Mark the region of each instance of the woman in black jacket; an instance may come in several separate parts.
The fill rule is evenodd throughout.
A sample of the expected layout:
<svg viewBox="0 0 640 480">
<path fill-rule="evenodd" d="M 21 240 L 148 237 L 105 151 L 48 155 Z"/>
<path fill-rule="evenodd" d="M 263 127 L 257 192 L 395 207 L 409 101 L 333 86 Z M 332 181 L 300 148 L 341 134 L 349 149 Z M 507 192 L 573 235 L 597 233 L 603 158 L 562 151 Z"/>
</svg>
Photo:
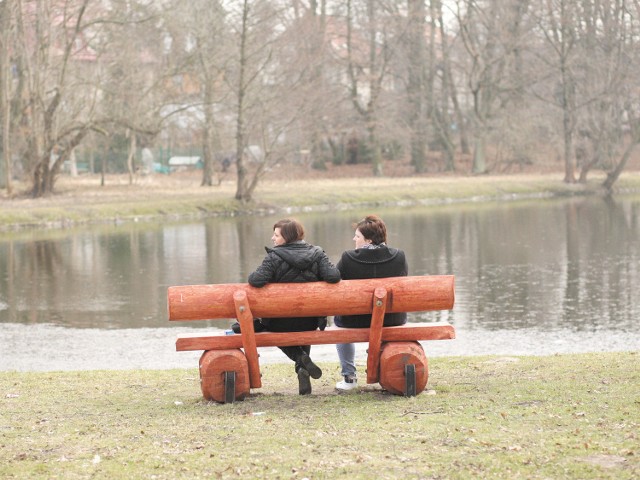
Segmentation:
<svg viewBox="0 0 640 480">
<path fill-rule="evenodd" d="M 343 279 L 359 279 L 408 276 L 408 266 L 404 251 L 386 246 L 386 226 L 382 219 L 375 215 L 370 215 L 353 225 L 356 231 L 353 239 L 356 249 L 345 251 L 337 265 Z M 357 388 L 357 380 L 355 362 L 355 344 L 336 344 L 341 366 L 341 373 L 344 379 L 335 385 L 338 390 L 351 390 Z M 370 326 L 371 315 L 354 315 L 350 316 L 335 316 L 334 322 L 338 327 L 359 328 L 366 328 Z M 405 324 L 407 320 L 406 313 L 386 313 L 384 319 L 384 326 L 395 326 Z"/>
<path fill-rule="evenodd" d="M 265 247 L 267 254 L 262 263 L 248 278 L 249 284 L 255 287 L 262 287 L 268 283 L 299 283 L 321 281 L 336 283 L 340 281 L 340 273 L 321 248 L 304 242 L 304 229 L 301 223 L 292 219 L 282 219 L 273 226 L 273 248 Z M 310 358 L 310 345 L 279 347 L 294 363 L 299 383 L 299 393 L 303 395 L 311 393 L 310 377 L 317 379 L 321 377 L 322 371 Z M 305 317 L 303 318 L 261 318 L 260 322 L 265 330 L 276 332 L 303 331 L 315 330 L 320 325 L 323 330 L 326 323 L 326 317 Z"/>
</svg>

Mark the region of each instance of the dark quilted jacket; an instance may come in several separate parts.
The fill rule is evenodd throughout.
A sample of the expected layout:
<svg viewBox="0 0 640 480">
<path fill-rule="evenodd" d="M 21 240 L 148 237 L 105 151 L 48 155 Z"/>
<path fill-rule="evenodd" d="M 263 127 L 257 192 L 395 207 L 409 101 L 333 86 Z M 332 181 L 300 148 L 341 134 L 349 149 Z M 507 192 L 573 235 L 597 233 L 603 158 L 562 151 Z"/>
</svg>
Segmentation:
<svg viewBox="0 0 640 480">
<path fill-rule="evenodd" d="M 392 277 L 408 275 L 408 267 L 404 252 L 398 249 L 385 246 L 377 249 L 360 249 L 344 251 L 337 265 L 343 280 Z M 335 324 L 342 327 L 365 328 L 370 326 L 371 315 L 353 315 L 334 318 Z M 404 324 L 407 320 L 407 313 L 386 313 L 384 320 L 384 326 L 395 326 Z"/>
<path fill-rule="evenodd" d="M 254 272 L 249 275 L 248 282 L 255 287 L 261 287 L 269 283 L 302 283 L 316 281 L 325 281 L 329 283 L 338 283 L 341 278 L 338 269 L 334 266 L 321 248 L 302 241 L 299 241 L 271 248 L 265 247 L 267 255 L 260 266 Z"/>
<path fill-rule="evenodd" d="M 301 283 L 319 281 L 325 281 L 329 283 L 336 283 L 340 281 L 340 272 L 331 262 L 323 250 L 319 247 L 311 245 L 303 241 L 299 241 L 270 248 L 265 246 L 267 254 L 262 263 L 254 272 L 250 274 L 248 280 L 249 284 L 255 287 L 262 287 L 269 283 Z M 318 327 L 318 317 L 299 319 L 262 319 L 262 323 L 271 331 L 297 331 L 312 330 Z"/>
</svg>

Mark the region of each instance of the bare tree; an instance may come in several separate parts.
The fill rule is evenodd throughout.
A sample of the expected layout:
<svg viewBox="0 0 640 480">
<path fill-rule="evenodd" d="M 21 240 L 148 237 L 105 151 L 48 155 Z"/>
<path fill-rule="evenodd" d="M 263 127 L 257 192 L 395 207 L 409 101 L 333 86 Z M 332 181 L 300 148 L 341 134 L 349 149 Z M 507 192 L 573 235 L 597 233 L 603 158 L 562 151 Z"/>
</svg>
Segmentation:
<svg viewBox="0 0 640 480">
<path fill-rule="evenodd" d="M 199 87 L 191 94 L 182 98 L 185 105 L 191 104 L 194 111 L 198 113 L 195 117 L 201 130 L 200 138 L 202 146 L 203 171 L 201 186 L 219 185 L 222 181 L 221 170 L 222 163 L 220 158 L 223 150 L 227 151 L 231 147 L 223 145 L 226 132 L 222 131 L 225 114 L 223 107 L 229 91 L 224 82 L 225 73 L 230 57 L 231 46 L 229 42 L 230 33 L 227 24 L 227 12 L 220 1 L 196 0 L 180 6 L 181 14 L 166 20 L 172 24 L 172 30 L 178 30 L 184 38 L 184 61 L 177 64 L 176 68 L 187 78 L 192 78 Z"/>
<path fill-rule="evenodd" d="M 451 133 L 451 126 L 452 122 L 450 113 L 449 100 L 455 98 L 455 88 L 450 79 L 450 66 L 445 63 L 449 62 L 447 33 L 444 24 L 442 13 L 442 5 L 439 0 L 430 2 L 430 20 L 429 24 L 430 42 L 429 50 L 430 64 L 430 73 L 428 77 L 428 96 L 430 108 L 429 117 L 434 127 L 438 145 L 444 155 L 444 170 L 449 171 L 455 170 L 454 160 L 455 148 Z M 438 83 L 440 88 L 436 87 Z"/>
<path fill-rule="evenodd" d="M 476 174 L 487 172 L 486 149 L 489 135 L 494 127 L 496 118 L 514 98 L 514 94 L 521 90 L 520 78 L 517 74 L 518 47 L 523 41 L 524 36 L 522 31 L 509 31 L 514 22 L 519 23 L 527 10 L 511 8 L 513 0 L 507 2 L 495 0 L 480 2 L 476 0 L 465 0 L 463 5 L 458 2 L 457 18 L 460 30 L 460 35 L 469 58 L 469 66 L 466 73 L 468 85 L 473 101 L 472 119 L 474 140 L 472 172 Z"/>
<path fill-rule="evenodd" d="M 431 4 L 431 9 L 433 17 L 437 19 L 440 31 L 441 44 L 442 84 L 442 100 L 445 105 L 449 98 L 454 114 L 456 128 L 460 139 L 460 149 L 463 154 L 470 154 L 467 126 L 467 123 L 458 98 L 458 89 L 452 66 L 453 60 L 451 54 L 452 47 L 449 42 L 449 30 L 446 26 L 443 13 L 444 7 L 443 3 L 439 0 L 434 0 Z"/>
<path fill-rule="evenodd" d="M 134 183 L 134 178 L 140 170 L 135 164 L 137 150 L 142 140 L 145 145 L 160 132 L 164 105 L 176 97 L 171 78 L 175 71 L 173 63 L 165 60 L 165 45 L 166 31 L 164 19 L 176 13 L 173 2 L 164 2 L 160 5 L 124 0 L 112 0 L 109 11 L 104 11 L 101 20 L 101 37 L 98 43 L 99 55 L 98 63 L 101 75 L 97 82 L 101 92 L 100 118 L 112 137 L 124 137 L 128 143 L 126 164 L 130 184 Z M 101 178 L 104 184 L 104 167 Z"/>
<path fill-rule="evenodd" d="M 333 149 L 334 159 L 336 155 L 333 132 L 341 127 L 339 117 L 331 114 L 339 109 L 337 104 L 341 98 L 332 91 L 327 73 L 331 69 L 330 46 L 327 36 L 327 24 L 329 20 L 327 13 L 327 0 L 310 0 L 307 8 L 298 0 L 292 0 L 293 17 L 291 22 L 287 22 L 288 30 L 283 40 L 292 45 L 297 44 L 302 46 L 292 50 L 298 66 L 299 75 L 305 78 L 306 94 L 300 106 L 305 111 L 305 115 L 301 116 L 295 139 L 298 145 L 298 151 L 308 151 L 310 164 L 317 168 L 325 168 L 325 163 L 328 159 L 328 146 Z"/>
<path fill-rule="evenodd" d="M 640 100 L 640 85 L 638 67 L 640 60 L 638 53 L 638 40 L 640 32 L 640 3 L 634 1 L 635 13 L 624 0 L 616 0 L 612 2 L 601 1 L 595 2 L 590 32 L 592 37 L 597 31 L 602 31 L 602 41 L 598 49 L 599 56 L 596 60 L 599 71 L 595 81 L 606 79 L 601 87 L 604 91 L 592 112 L 593 136 L 602 137 L 601 143 L 593 142 L 593 160 L 589 163 L 596 164 L 600 152 L 606 152 L 609 160 L 607 176 L 602 185 L 608 192 L 612 192 L 615 183 L 625 168 L 633 152 L 640 142 L 640 112 L 638 108 Z M 581 178 L 586 177 L 587 165 L 581 171 Z"/>
<path fill-rule="evenodd" d="M 26 140 L 26 149 L 24 153 L 32 179 L 32 196 L 38 197 L 50 194 L 53 190 L 55 180 L 65 160 L 94 126 L 93 120 L 97 98 L 97 89 L 92 79 L 91 61 L 93 56 L 85 37 L 88 0 L 68 0 L 55 3 L 35 1 L 18 2 L 16 56 L 17 73 L 20 78 L 21 121 Z"/>
<path fill-rule="evenodd" d="M 557 87 L 554 93 L 554 102 L 561 108 L 562 116 L 564 175 L 564 183 L 575 183 L 574 137 L 576 122 L 576 89 L 575 62 L 580 53 L 577 47 L 576 22 L 576 2 L 569 0 L 555 0 L 547 2 L 543 10 L 540 21 L 540 28 L 549 45 L 557 63 Z"/>
<path fill-rule="evenodd" d="M 364 121 L 368 132 L 368 146 L 371 151 L 371 161 L 374 175 L 379 176 L 383 175 L 382 159 L 377 130 L 379 122 L 379 103 L 383 82 L 388 74 L 389 62 L 392 53 L 387 42 L 387 33 L 384 27 L 384 21 L 378 17 L 385 12 L 375 0 L 364 0 L 364 12 L 357 8 L 362 5 L 355 5 L 353 0 L 347 0 L 347 28 L 348 72 L 350 83 L 350 98 L 353 105 Z"/>
<path fill-rule="evenodd" d="M 251 7 L 248 0 L 243 0 L 239 32 L 239 50 L 237 60 L 237 77 L 235 90 L 237 95 L 236 122 L 236 151 L 237 185 L 235 197 L 236 199 L 246 203 L 251 199 L 248 182 L 248 172 L 244 156 L 246 128 L 245 123 L 245 118 L 247 107 L 247 91 L 249 87 L 257 77 L 257 73 L 252 74 L 249 70 L 250 46 L 250 36 L 251 30 L 250 19 Z"/>
<path fill-rule="evenodd" d="M 296 57 L 291 54 L 297 45 L 285 43 L 282 33 L 283 7 L 265 0 L 256 2 L 244 1 L 238 9 L 232 12 L 236 24 L 235 38 L 238 49 L 228 67 L 226 77 L 233 93 L 236 124 L 235 128 L 237 184 L 235 199 L 245 203 L 250 202 L 260 179 L 286 156 L 290 156 L 295 146 L 287 141 L 286 135 L 304 113 L 299 92 L 307 79 L 295 70 L 292 60 Z"/>
<path fill-rule="evenodd" d="M 628 9 L 624 0 L 598 1 L 585 4 L 581 17 L 580 47 L 589 54 L 580 56 L 579 64 L 580 80 L 578 88 L 582 98 L 587 101 L 586 105 L 578 111 L 577 125 L 578 143 L 576 147 L 577 165 L 580 169 L 579 182 L 584 183 L 590 170 L 595 167 L 610 169 L 616 164 L 615 157 L 628 141 L 632 146 L 635 141 L 635 130 L 636 114 L 631 106 L 638 87 L 636 61 L 630 61 L 637 57 L 637 35 L 640 25 Z M 607 182 L 611 182 L 613 176 L 609 175 Z"/>
</svg>

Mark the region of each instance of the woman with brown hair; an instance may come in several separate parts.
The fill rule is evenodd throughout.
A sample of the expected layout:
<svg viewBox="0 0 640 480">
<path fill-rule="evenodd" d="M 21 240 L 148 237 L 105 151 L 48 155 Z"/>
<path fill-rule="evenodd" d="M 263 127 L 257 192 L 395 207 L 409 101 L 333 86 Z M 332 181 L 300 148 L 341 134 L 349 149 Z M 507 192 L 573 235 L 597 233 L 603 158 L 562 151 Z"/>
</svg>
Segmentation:
<svg viewBox="0 0 640 480">
<path fill-rule="evenodd" d="M 355 246 L 355 250 L 348 250 L 343 253 L 337 267 L 343 280 L 354 279 L 381 278 L 408 275 L 408 265 L 403 251 L 386 245 L 387 235 L 386 226 L 382 219 L 375 215 L 369 215 L 353 225 L 355 232 L 353 239 Z M 342 380 L 336 384 L 336 389 L 346 391 L 357 388 L 357 379 L 355 361 L 355 344 L 350 343 L 336 345 L 341 367 Z M 334 320 L 335 326 L 351 328 L 366 328 L 370 326 L 371 315 L 353 315 L 349 316 L 336 316 Z M 386 313 L 384 319 L 384 326 L 395 326 L 405 324 L 407 320 L 406 313 Z"/>
<path fill-rule="evenodd" d="M 299 283 L 321 281 L 336 283 L 340 281 L 340 273 L 320 247 L 311 245 L 304 241 L 304 229 L 301 223 L 293 219 L 284 219 L 274 223 L 272 240 L 274 248 L 265 247 L 267 254 L 262 263 L 248 278 L 249 284 L 255 287 L 262 287 L 269 283 Z M 310 358 L 310 345 L 279 347 L 294 362 L 299 384 L 299 394 L 304 395 L 311 393 L 310 377 L 316 379 L 321 377 L 322 371 Z M 265 330 L 276 332 L 303 331 L 315 330 L 320 325 L 323 330 L 326 323 L 326 317 L 305 317 L 303 318 L 263 318 L 258 320 Z"/>
</svg>

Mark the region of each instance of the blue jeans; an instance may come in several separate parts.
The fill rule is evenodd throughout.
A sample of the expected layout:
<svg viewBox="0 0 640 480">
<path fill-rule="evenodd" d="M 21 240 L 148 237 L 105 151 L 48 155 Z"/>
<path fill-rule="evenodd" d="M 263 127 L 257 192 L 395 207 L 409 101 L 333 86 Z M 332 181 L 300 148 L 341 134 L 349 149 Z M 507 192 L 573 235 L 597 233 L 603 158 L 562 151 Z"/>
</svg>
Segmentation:
<svg viewBox="0 0 640 480">
<path fill-rule="evenodd" d="M 341 372 L 342 376 L 356 378 L 355 353 L 355 344 L 351 343 L 346 343 L 344 344 L 336 344 L 336 347 L 340 362 L 341 366 Z"/>
</svg>

